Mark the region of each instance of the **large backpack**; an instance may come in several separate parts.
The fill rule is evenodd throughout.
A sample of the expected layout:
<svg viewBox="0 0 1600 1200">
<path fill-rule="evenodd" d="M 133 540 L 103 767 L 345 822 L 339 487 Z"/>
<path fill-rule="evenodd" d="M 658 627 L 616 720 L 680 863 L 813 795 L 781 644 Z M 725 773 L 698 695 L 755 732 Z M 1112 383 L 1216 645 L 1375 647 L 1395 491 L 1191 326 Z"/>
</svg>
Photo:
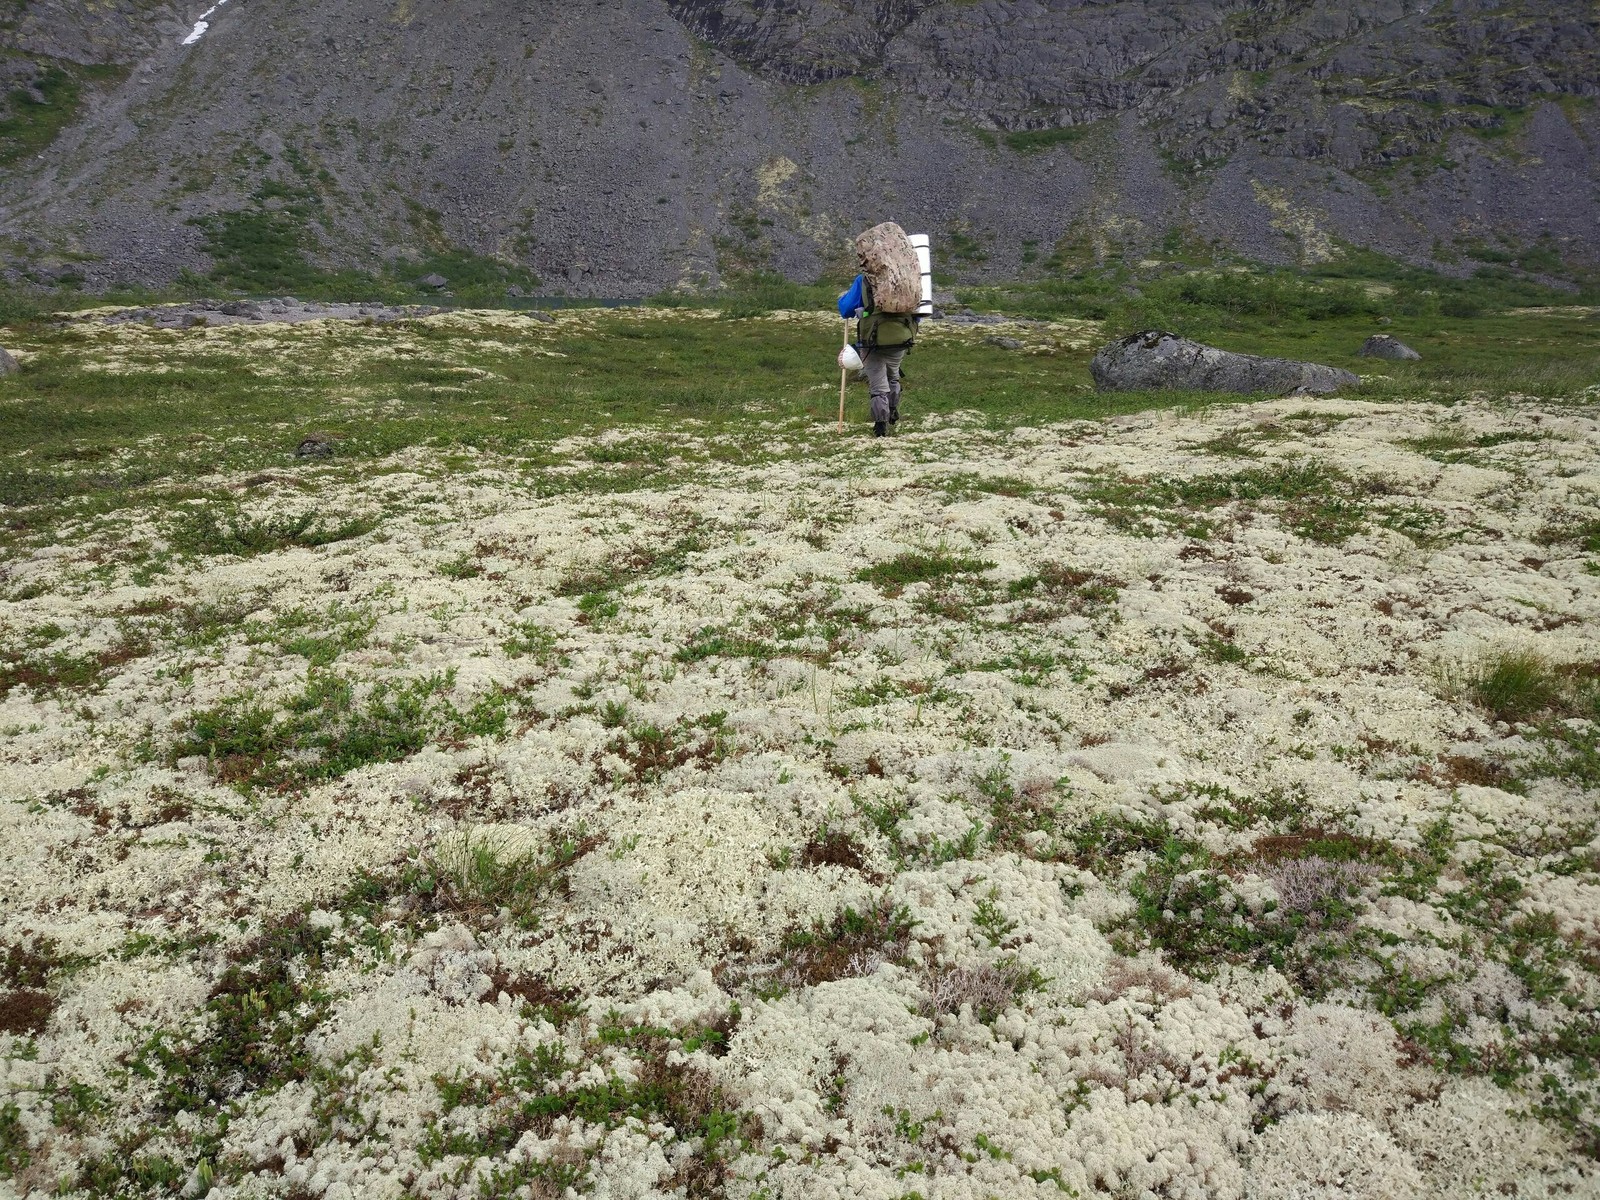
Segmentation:
<svg viewBox="0 0 1600 1200">
<path fill-rule="evenodd" d="M 862 273 L 879 300 L 878 306 L 889 312 L 910 313 L 916 310 L 922 302 L 920 260 L 908 237 L 900 226 L 892 222 L 885 222 L 860 234 L 854 242 Z"/>
</svg>

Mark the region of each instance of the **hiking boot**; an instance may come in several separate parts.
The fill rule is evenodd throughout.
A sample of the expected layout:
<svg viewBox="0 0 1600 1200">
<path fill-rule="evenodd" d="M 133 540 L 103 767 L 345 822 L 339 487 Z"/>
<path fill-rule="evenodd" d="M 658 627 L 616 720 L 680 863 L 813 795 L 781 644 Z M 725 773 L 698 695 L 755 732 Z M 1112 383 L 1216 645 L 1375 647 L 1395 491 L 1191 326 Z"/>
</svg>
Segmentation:
<svg viewBox="0 0 1600 1200">
<path fill-rule="evenodd" d="M 882 421 L 874 422 L 873 429 L 873 437 L 882 437 L 886 436 L 887 430 L 887 423 Z"/>
</svg>

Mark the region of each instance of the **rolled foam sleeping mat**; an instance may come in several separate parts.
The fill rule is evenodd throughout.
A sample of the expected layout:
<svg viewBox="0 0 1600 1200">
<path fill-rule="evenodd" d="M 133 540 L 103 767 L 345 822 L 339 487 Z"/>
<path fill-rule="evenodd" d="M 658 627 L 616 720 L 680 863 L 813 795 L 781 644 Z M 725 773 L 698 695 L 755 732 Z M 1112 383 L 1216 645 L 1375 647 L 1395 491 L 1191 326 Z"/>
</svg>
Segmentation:
<svg viewBox="0 0 1600 1200">
<path fill-rule="evenodd" d="M 909 236 L 910 242 L 918 258 L 921 277 L 920 290 L 920 304 L 915 311 L 917 315 L 926 316 L 933 314 L 934 308 L 932 301 L 933 294 L 931 248 L 931 240 L 927 234 L 914 234 Z"/>
<path fill-rule="evenodd" d="M 856 238 L 855 243 L 863 274 L 871 286 L 874 306 L 877 311 L 892 313 L 913 313 L 922 302 L 921 266 L 917 254 L 904 230 L 895 222 L 885 222 L 865 231 Z"/>
</svg>

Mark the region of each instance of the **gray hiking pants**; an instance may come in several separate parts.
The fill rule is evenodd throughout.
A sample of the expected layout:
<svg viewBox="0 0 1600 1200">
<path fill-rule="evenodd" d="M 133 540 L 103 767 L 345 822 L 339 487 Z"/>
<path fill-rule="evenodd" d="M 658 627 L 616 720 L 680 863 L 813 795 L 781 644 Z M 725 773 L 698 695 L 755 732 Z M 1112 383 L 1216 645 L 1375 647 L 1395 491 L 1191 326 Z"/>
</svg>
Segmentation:
<svg viewBox="0 0 1600 1200">
<path fill-rule="evenodd" d="M 899 376 L 900 366 L 907 352 L 904 347 L 885 349 L 876 347 L 865 356 L 864 365 L 871 393 L 870 415 L 874 423 L 898 421 L 901 389 Z"/>
</svg>

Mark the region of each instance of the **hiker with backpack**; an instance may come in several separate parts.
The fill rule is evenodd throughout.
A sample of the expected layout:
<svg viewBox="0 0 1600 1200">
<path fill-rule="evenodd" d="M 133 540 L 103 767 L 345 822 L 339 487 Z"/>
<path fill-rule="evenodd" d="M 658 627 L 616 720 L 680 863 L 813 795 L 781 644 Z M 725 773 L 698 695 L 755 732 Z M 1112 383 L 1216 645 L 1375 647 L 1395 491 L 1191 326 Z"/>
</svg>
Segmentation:
<svg viewBox="0 0 1600 1200">
<path fill-rule="evenodd" d="M 871 392 L 870 412 L 874 437 L 885 437 L 891 425 L 898 423 L 901 391 L 900 369 L 905 356 L 913 347 L 919 319 L 914 312 L 921 301 L 920 263 L 908 238 L 899 226 L 891 222 L 870 229 L 855 240 L 861 268 L 850 289 L 838 300 L 838 311 L 844 319 L 857 318 L 856 345 Z"/>
</svg>

